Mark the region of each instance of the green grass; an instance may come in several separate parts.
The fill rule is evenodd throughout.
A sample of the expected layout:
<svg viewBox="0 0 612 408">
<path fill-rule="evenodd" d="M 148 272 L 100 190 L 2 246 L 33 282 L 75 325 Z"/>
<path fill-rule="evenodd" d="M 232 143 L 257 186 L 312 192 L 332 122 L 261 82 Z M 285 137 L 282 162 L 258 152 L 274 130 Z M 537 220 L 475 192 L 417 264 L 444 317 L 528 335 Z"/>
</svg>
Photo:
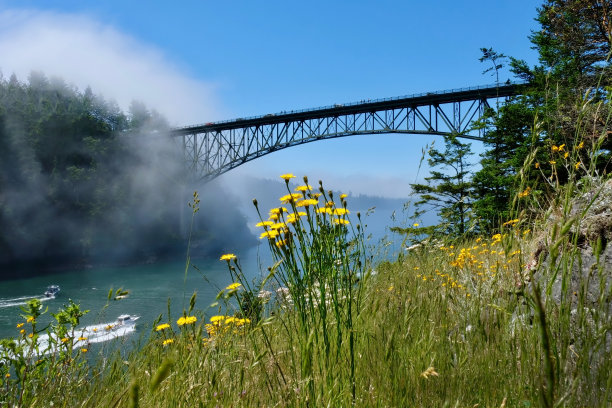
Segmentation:
<svg viewBox="0 0 612 408">
<path fill-rule="evenodd" d="M 549 398 L 563 406 L 606 406 L 611 402 L 609 392 L 612 369 L 609 351 L 602 355 L 603 337 L 610 331 L 610 322 L 604 314 L 592 314 L 596 321 L 584 318 L 573 324 L 572 333 L 584 336 L 578 341 L 569 338 L 570 307 L 543 300 L 541 315 L 548 318 L 543 328 L 537 301 L 526 286 L 516 287 L 532 241 L 518 226 L 508 227 L 505 235 L 443 247 L 427 245 L 395 262 L 377 265 L 374 273 L 352 285 L 362 298 L 351 300 L 355 309 L 350 329 L 346 324 L 346 299 L 340 306 L 345 309 L 334 312 L 333 300 L 326 305 L 327 320 L 323 321 L 320 309 L 311 309 L 314 292 L 304 285 L 303 311 L 295 306 L 274 308 L 274 313 L 239 329 L 218 330 L 211 338 L 207 333 L 202 312 L 196 312 L 198 322 L 152 333 L 151 340 L 124 360 L 119 354 L 90 371 L 79 356 L 67 363 L 35 373 L 35 378 L 20 384 L 4 379 L 2 400 L 13 405 L 17 391 L 24 388 L 23 406 L 47 406 L 50 400 L 57 406 L 221 406 L 452 406 L 540 406 Z M 219 299 L 229 315 L 242 314 L 236 296 L 247 290 L 242 287 L 237 291 L 224 291 Z M 574 256 L 570 251 L 559 253 L 557 263 L 566 274 L 567 257 Z M 543 342 L 542 329 L 549 335 L 547 347 Z M 170 344 L 161 344 L 167 337 L 175 340 Z M 552 367 L 548 366 L 547 352 L 551 354 Z M 591 359 L 599 353 L 599 361 Z"/>
<path fill-rule="evenodd" d="M 397 260 L 370 266 L 359 215 L 346 213 L 351 204 L 320 187 L 318 194 L 306 187 L 293 198 L 285 198 L 287 211 L 272 211 L 269 222 L 262 216 L 263 239 L 267 239 L 275 262 L 262 282 L 245 281 L 238 258 L 226 253 L 222 258 L 236 284 L 223 290 L 211 309 L 197 310 L 195 295 L 182 316 L 167 316 L 169 326 L 156 325 L 147 341 L 127 357 L 118 352 L 91 367 L 82 350 L 63 349 L 47 357 L 35 358 L 31 347 L 16 347 L 10 355 L 5 340 L 0 368 L 0 406 L 28 406 L 103 407 L 126 406 L 158 407 L 349 406 L 396 407 L 424 406 L 455 407 L 612 406 L 612 362 L 609 339 L 612 334 L 612 323 L 605 302 L 612 298 L 610 286 L 600 285 L 599 303 L 587 303 L 584 291 L 573 293 L 568 283 L 580 256 L 572 228 L 581 223 L 580 217 L 570 217 L 571 198 L 600 187 L 603 181 L 586 161 L 580 139 L 562 157 L 571 177 L 562 187 L 552 178 L 553 200 L 545 204 L 533 197 L 526 184 L 519 189 L 517 220 L 509 220 L 498 234 L 440 244 L 429 243 L 400 256 Z M 64 320 L 52 329 L 68 337 L 80 311 L 74 307 L 57 314 Z M 548 257 L 528 268 L 539 241 L 547 242 Z M 561 301 L 554 301 L 551 292 L 555 278 L 563 282 Z M 34 319 L 24 325 L 23 339 L 36 328 Z M 608 271 L 594 267 L 594 279 L 602 279 Z M 589 184 L 579 181 L 579 170 L 589 175 Z M 282 296 L 257 296 L 284 288 Z M 591 156 L 599 151 L 596 139 L 590 148 Z M 25 316 L 33 316 L 40 311 L 31 309 Z"/>
</svg>

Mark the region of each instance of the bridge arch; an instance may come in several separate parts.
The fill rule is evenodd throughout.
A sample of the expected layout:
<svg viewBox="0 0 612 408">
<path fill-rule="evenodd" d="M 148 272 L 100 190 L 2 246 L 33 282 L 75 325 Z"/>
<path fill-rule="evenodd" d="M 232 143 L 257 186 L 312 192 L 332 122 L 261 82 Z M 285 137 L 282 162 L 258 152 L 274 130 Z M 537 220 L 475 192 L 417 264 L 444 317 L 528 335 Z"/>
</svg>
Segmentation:
<svg viewBox="0 0 612 408">
<path fill-rule="evenodd" d="M 297 145 L 329 139 L 357 135 L 398 133 L 432 135 L 458 135 L 463 139 L 482 140 L 481 130 L 471 130 L 471 124 L 482 117 L 486 108 L 490 107 L 489 101 L 498 98 L 506 98 L 520 93 L 523 84 L 496 85 L 427 93 L 393 98 L 375 100 L 296 111 L 210 123 L 173 129 L 171 135 L 181 142 L 186 166 L 191 177 L 196 180 L 209 180 L 243 164 L 268 154 Z"/>
</svg>

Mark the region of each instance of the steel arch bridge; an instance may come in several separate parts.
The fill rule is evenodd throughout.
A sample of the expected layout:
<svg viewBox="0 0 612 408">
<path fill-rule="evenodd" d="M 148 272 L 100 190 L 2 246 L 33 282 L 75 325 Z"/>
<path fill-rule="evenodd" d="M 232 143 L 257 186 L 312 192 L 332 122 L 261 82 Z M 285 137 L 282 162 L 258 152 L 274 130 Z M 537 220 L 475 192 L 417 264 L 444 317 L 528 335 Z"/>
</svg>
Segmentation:
<svg viewBox="0 0 612 408">
<path fill-rule="evenodd" d="M 353 135 L 391 133 L 451 135 L 474 140 L 482 140 L 481 130 L 472 130 L 471 124 L 482 116 L 490 100 L 520 94 L 523 84 L 511 84 L 507 83 L 418 94 L 393 98 L 370 100 L 297 111 L 283 112 L 172 129 L 170 135 L 181 143 L 188 172 L 195 180 L 210 180 L 242 164 L 278 150 L 314 141 Z"/>
</svg>

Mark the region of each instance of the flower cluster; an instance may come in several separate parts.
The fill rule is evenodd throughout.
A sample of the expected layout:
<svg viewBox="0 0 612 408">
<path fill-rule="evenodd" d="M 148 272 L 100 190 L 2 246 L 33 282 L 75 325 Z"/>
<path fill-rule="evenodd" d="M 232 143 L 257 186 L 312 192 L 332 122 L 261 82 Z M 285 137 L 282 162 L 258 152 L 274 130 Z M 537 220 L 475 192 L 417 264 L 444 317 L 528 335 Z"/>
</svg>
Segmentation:
<svg viewBox="0 0 612 408">
<path fill-rule="evenodd" d="M 195 323 L 197 320 L 198 319 L 194 316 L 183 316 L 177 320 L 177 325 L 180 326 L 189 325 Z"/>
<path fill-rule="evenodd" d="M 509 251 L 503 249 L 501 242 L 508 235 L 499 233 L 494 235 L 488 239 L 480 237 L 475 240 L 475 245 L 455 247 L 454 245 L 440 246 L 434 252 L 436 258 L 441 258 L 443 262 L 453 267 L 448 269 L 443 273 L 436 269 L 433 273 L 419 273 L 414 276 L 421 282 L 436 284 L 447 290 L 456 290 L 463 291 L 466 297 L 470 297 L 471 293 L 476 293 L 481 285 L 488 281 L 490 287 L 500 279 L 509 283 L 513 283 L 520 286 L 523 278 L 522 272 L 524 268 L 521 249 Z M 514 234 L 518 239 L 523 238 L 530 233 L 529 229 L 522 231 L 517 228 L 520 220 L 514 219 L 503 224 L 514 228 Z M 415 266 L 414 270 L 419 270 L 419 266 Z"/>
<path fill-rule="evenodd" d="M 244 328 L 251 323 L 250 319 L 246 318 L 239 318 L 231 316 L 215 315 L 210 318 L 210 323 L 205 325 L 206 330 L 210 338 L 213 338 L 220 335 L 232 331 L 230 332 L 238 333 L 240 329 Z"/>
<path fill-rule="evenodd" d="M 291 207 L 291 210 L 282 206 L 270 209 L 268 220 L 262 220 L 256 224 L 256 227 L 263 227 L 264 231 L 260 235 L 260 239 L 268 239 L 278 248 L 288 247 L 293 241 L 291 236 L 300 229 L 301 220 L 305 218 L 310 225 L 324 225 L 345 227 L 351 224 L 347 217 L 350 211 L 346 209 L 346 194 L 339 195 L 344 207 L 337 207 L 331 199 L 331 192 L 328 199 L 320 201 L 321 197 L 326 198 L 322 188 L 316 194 L 308 183 L 296 187 L 294 191 L 280 197 L 280 202 Z M 285 174 L 281 176 L 288 184 L 290 179 L 296 177 L 291 174 Z"/>
</svg>

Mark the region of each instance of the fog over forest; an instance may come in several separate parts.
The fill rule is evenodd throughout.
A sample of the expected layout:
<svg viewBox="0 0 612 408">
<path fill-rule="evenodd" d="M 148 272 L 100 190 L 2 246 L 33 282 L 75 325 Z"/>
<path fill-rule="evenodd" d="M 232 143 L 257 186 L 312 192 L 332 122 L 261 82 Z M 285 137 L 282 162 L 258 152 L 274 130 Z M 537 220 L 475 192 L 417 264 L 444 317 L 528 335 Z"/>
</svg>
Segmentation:
<svg viewBox="0 0 612 408">
<path fill-rule="evenodd" d="M 39 270 L 112 263 L 150 262 L 165 257 L 178 256 L 186 252 L 186 238 L 191 220 L 191 210 L 187 205 L 195 189 L 199 189 L 202 209 L 194 219 L 193 239 L 198 249 L 193 256 L 205 256 L 241 246 L 252 245 L 255 241 L 233 199 L 219 188 L 188 185 L 183 170 L 181 153 L 175 141 L 167 136 L 168 124 L 163 117 L 140 102 L 132 102 L 128 112 L 123 112 L 114 102 L 106 100 L 89 88 L 82 91 L 57 78 L 48 78 L 41 72 L 32 72 L 25 82 L 14 76 L 0 79 L 0 278 L 16 273 L 22 267 L 36 266 Z"/>
</svg>

